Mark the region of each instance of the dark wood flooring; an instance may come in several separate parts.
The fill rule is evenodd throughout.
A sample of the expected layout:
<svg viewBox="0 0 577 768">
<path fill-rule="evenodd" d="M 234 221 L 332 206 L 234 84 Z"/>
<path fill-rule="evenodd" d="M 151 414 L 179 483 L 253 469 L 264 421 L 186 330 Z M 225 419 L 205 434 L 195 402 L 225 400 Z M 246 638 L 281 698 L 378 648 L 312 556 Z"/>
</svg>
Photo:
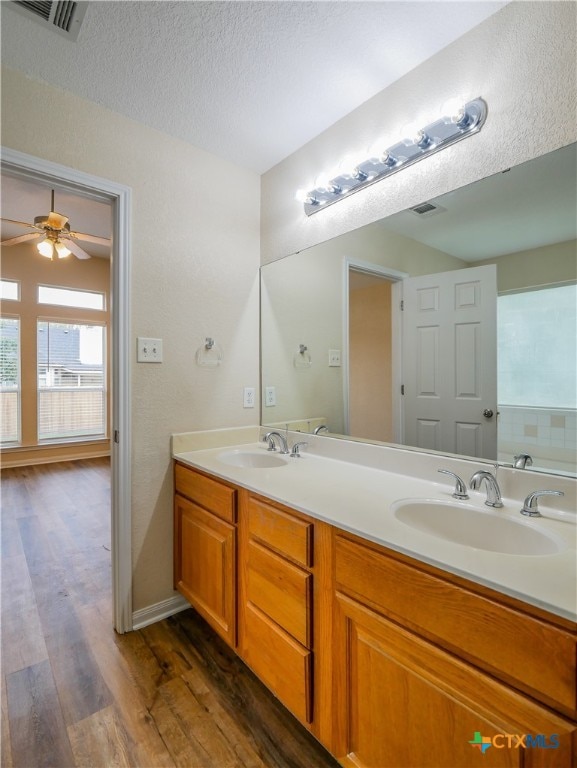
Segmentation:
<svg viewBox="0 0 577 768">
<path fill-rule="evenodd" d="M 108 459 L 98 459 L 2 470 L 2 719 L 1 764 L 3 768 L 111 768 L 116 766 L 206 768 L 334 768 L 337 764 L 277 701 L 230 650 L 191 609 L 138 631 L 118 636 L 112 629 L 110 562 L 110 476 Z"/>
</svg>

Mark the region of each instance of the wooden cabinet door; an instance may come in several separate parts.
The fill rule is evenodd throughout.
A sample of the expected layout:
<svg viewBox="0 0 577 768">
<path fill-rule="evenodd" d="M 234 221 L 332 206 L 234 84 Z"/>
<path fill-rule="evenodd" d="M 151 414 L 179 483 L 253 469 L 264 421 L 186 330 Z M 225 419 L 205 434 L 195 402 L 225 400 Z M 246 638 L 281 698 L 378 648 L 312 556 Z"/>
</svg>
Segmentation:
<svg viewBox="0 0 577 768">
<path fill-rule="evenodd" d="M 343 765 L 358 768 L 470 768 L 532 767 L 571 768 L 576 726 L 442 650 L 381 617 L 352 599 L 337 592 L 335 630 L 335 711 L 333 752 Z M 474 742 L 503 735 L 482 752 Z M 534 747 L 516 738 L 531 735 Z"/>
<path fill-rule="evenodd" d="M 235 601 L 235 527 L 180 496 L 175 495 L 175 586 L 218 633 L 234 648 L 236 642 Z"/>
</svg>

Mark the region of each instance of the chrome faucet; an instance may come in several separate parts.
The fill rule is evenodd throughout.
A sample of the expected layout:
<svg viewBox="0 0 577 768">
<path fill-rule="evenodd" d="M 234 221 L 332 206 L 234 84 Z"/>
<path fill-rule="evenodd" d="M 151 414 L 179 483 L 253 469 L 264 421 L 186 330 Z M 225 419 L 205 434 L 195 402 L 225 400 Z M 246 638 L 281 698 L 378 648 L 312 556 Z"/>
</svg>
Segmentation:
<svg viewBox="0 0 577 768">
<path fill-rule="evenodd" d="M 328 427 L 325 425 L 318 425 L 313 431 L 313 435 L 317 435 L 324 431 L 328 432 Z"/>
<path fill-rule="evenodd" d="M 501 497 L 501 493 L 495 476 L 489 472 L 484 470 L 479 470 L 471 476 L 470 485 L 471 490 L 478 490 L 484 480 L 486 484 L 487 496 L 485 503 L 488 506 L 495 508 L 500 508 L 504 506 Z"/>
<path fill-rule="evenodd" d="M 289 452 L 287 440 L 283 435 L 276 431 L 272 431 L 266 433 L 263 438 L 263 442 L 267 442 L 269 447 L 268 448 L 269 451 L 276 451 L 275 438 L 278 438 L 279 445 L 281 454 L 288 454 Z"/>
<path fill-rule="evenodd" d="M 464 500 L 469 499 L 466 486 L 463 480 L 456 474 L 448 470 L 444 469 L 439 469 L 437 472 L 449 475 L 455 479 L 455 488 L 452 496 L 457 499 Z"/>
<path fill-rule="evenodd" d="M 521 514 L 532 517 L 541 517 L 541 514 L 538 508 L 538 499 L 540 496 L 547 495 L 564 496 L 563 491 L 549 490 L 539 490 L 529 494 L 526 498 L 522 509 L 520 510 Z"/>
<path fill-rule="evenodd" d="M 524 469 L 528 466 L 532 466 L 533 462 L 532 458 L 529 454 L 523 453 L 516 455 L 513 458 L 514 463 L 513 464 L 514 468 Z"/>
</svg>

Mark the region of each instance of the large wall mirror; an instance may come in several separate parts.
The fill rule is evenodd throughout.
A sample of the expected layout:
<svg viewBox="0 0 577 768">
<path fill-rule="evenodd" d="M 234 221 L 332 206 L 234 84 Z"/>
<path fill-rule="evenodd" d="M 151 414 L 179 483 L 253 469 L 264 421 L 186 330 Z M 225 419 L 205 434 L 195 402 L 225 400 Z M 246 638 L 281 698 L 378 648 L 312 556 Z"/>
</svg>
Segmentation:
<svg viewBox="0 0 577 768">
<path fill-rule="evenodd" d="M 486 459 L 529 469 L 576 475 L 577 465 L 577 145 L 571 145 L 265 266 L 261 270 L 262 425 Z"/>
</svg>

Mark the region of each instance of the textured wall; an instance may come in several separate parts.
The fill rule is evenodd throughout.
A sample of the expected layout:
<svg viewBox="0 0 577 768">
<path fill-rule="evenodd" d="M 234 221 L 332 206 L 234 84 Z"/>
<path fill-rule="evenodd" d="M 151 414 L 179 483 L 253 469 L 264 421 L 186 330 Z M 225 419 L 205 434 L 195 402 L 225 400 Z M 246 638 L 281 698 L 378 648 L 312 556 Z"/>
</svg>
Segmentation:
<svg viewBox="0 0 577 768">
<path fill-rule="evenodd" d="M 178 431 L 258 424 L 258 410 L 242 409 L 242 385 L 258 385 L 259 176 L 65 92 L 4 69 L 2 88 L 2 145 L 127 185 L 133 189 L 132 336 L 161 337 L 164 341 L 164 364 L 156 365 L 132 364 L 133 430 L 132 443 L 134 610 L 143 608 L 172 596 L 172 486 L 169 435 Z M 224 363 L 217 369 L 200 369 L 194 363 L 194 353 L 206 336 L 213 336 L 224 352 Z"/>
<path fill-rule="evenodd" d="M 577 112 L 575 55 L 576 43 L 576 11 L 574 2 L 514 2 L 348 115 L 263 176 L 261 216 L 261 259 L 263 264 L 318 243 L 572 142 L 577 138 Z M 296 189 L 312 187 L 316 175 L 329 170 L 344 155 L 362 153 L 382 136 L 385 146 L 393 141 L 407 122 L 427 123 L 448 99 L 455 97 L 467 99 L 481 96 L 488 102 L 489 114 L 482 132 L 308 218 L 294 196 Z"/>
</svg>

